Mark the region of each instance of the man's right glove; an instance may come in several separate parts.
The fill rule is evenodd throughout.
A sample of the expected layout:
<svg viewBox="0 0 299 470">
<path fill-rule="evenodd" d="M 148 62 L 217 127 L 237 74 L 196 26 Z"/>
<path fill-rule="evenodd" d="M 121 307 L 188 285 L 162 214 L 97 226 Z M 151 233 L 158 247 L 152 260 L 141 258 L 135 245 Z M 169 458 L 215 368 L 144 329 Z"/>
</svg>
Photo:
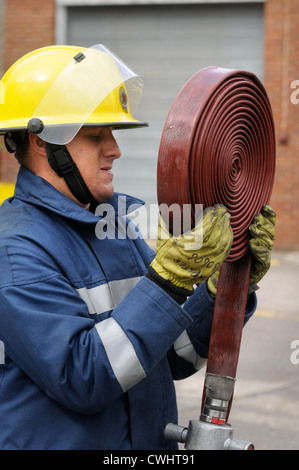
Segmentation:
<svg viewBox="0 0 299 470">
<path fill-rule="evenodd" d="M 193 293 L 193 286 L 203 282 L 209 278 L 214 272 L 218 270 L 222 262 L 227 258 L 232 244 L 233 236 L 232 230 L 230 224 L 230 215 L 224 206 L 220 205 L 206 208 L 203 212 L 203 217 L 191 231 L 178 237 L 170 235 L 161 217 L 159 219 L 156 255 L 149 268 L 149 273 L 155 273 L 165 281 L 179 288 L 183 288 L 189 295 Z M 199 239 L 202 243 L 198 244 Z"/>
<path fill-rule="evenodd" d="M 250 236 L 249 243 L 249 248 L 252 258 L 251 269 L 249 283 L 249 293 L 258 289 L 257 283 L 261 280 L 270 268 L 271 260 L 271 252 L 273 247 L 275 236 L 275 232 L 276 214 L 272 208 L 268 205 L 264 205 L 262 208 L 260 213 L 256 214 L 251 225 L 249 227 L 249 232 Z M 219 276 L 219 269 L 210 277 L 207 283 L 208 291 L 214 296 L 216 296 Z"/>
</svg>

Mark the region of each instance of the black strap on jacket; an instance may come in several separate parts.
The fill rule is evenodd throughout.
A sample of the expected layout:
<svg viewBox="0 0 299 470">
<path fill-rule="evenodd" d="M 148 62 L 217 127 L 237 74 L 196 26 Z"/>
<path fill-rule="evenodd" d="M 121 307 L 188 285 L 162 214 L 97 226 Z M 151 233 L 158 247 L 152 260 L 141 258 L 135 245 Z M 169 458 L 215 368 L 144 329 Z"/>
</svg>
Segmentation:
<svg viewBox="0 0 299 470">
<path fill-rule="evenodd" d="M 83 204 L 90 204 L 90 210 L 94 211 L 98 203 L 91 194 L 78 168 L 65 145 L 60 145 L 48 143 L 46 145 L 47 151 L 47 155 L 49 163 L 52 168 L 59 176 L 64 178 L 71 192 L 76 198 L 80 202 Z"/>
</svg>

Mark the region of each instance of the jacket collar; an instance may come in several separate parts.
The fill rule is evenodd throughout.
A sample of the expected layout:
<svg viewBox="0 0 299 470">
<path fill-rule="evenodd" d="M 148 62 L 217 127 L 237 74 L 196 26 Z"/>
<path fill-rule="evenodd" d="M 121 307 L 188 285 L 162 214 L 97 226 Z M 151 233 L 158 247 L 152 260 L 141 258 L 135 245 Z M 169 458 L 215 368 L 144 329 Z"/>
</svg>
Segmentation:
<svg viewBox="0 0 299 470">
<path fill-rule="evenodd" d="M 21 166 L 18 175 L 14 195 L 15 198 L 34 205 L 42 207 L 67 218 L 85 223 L 96 223 L 103 216 L 94 214 L 83 208 L 63 194 L 44 179 L 34 174 L 24 166 Z M 104 203 L 114 207 L 115 216 L 124 216 L 136 209 L 136 205 L 144 205 L 144 201 L 121 193 L 114 193 L 111 199 Z M 96 214 L 100 214 L 104 211 L 96 210 Z"/>
</svg>

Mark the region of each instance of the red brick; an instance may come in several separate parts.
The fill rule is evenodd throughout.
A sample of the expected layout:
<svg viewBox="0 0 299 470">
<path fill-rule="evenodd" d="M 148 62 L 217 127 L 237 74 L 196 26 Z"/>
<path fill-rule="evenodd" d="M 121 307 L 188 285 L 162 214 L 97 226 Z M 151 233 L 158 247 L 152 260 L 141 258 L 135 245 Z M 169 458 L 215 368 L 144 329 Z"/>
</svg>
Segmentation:
<svg viewBox="0 0 299 470">
<path fill-rule="evenodd" d="M 292 104 L 290 98 L 292 90 L 290 85 L 293 80 L 299 80 L 298 53 L 299 43 L 299 22 L 298 18 L 299 0 L 270 0 L 265 3 L 265 84 L 273 109 L 277 138 L 277 154 L 276 177 L 271 202 L 277 212 L 277 229 L 275 247 L 279 250 L 299 250 L 299 224 L 298 209 L 299 167 L 299 105 Z M 284 146 L 279 141 L 279 136 L 285 132 L 289 138 Z M 282 121 L 283 109 L 286 114 L 286 120 Z"/>
</svg>

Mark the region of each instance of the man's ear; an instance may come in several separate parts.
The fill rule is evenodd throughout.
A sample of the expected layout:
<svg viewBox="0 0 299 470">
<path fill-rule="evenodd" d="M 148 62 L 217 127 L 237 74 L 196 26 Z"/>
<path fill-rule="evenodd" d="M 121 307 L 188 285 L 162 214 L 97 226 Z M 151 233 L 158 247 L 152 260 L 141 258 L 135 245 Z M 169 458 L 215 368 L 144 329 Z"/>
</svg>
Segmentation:
<svg viewBox="0 0 299 470">
<path fill-rule="evenodd" d="M 29 141 L 34 151 L 40 155 L 41 156 L 47 156 L 46 146 L 46 142 L 40 138 L 37 134 L 29 133 Z"/>
</svg>

